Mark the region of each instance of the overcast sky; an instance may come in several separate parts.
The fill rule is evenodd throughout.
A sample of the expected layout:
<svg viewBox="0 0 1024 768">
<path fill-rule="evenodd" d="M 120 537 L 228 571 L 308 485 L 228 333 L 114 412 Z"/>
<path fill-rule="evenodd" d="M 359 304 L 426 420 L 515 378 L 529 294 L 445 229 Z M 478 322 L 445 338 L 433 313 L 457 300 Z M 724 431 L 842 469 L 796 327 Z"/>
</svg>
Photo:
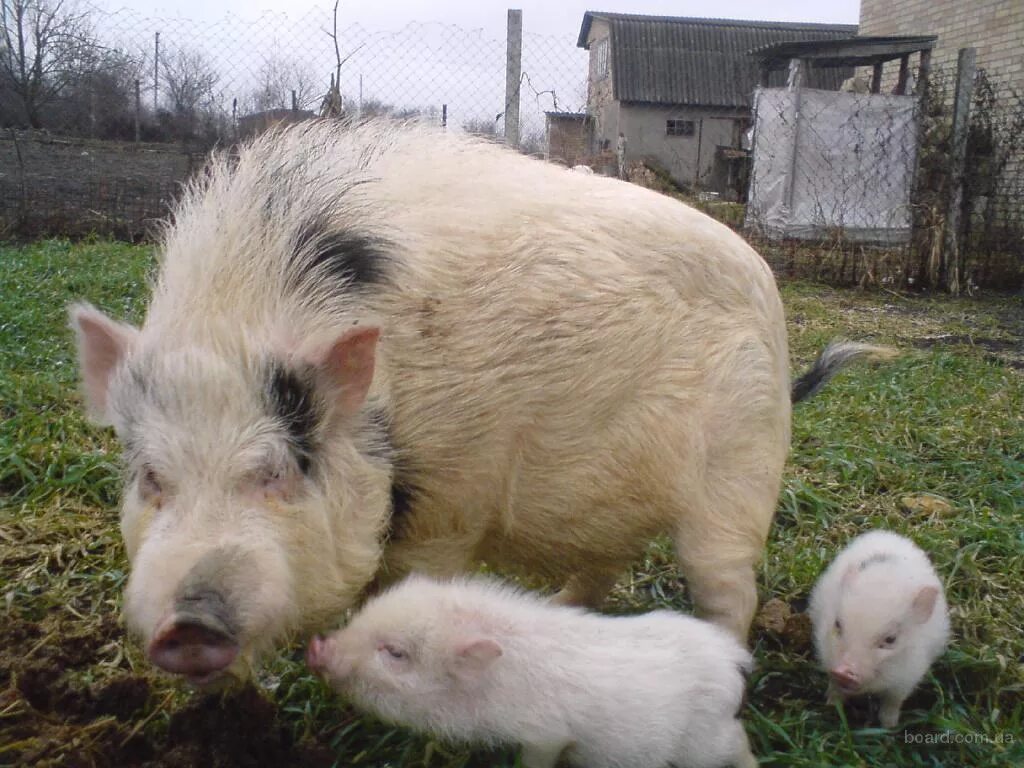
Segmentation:
<svg viewBox="0 0 1024 768">
<path fill-rule="evenodd" d="M 338 27 L 342 56 L 350 56 L 342 69 L 341 91 L 347 107 L 372 101 L 439 116 L 446 108 L 450 127 L 466 126 L 467 121 L 492 123 L 502 131 L 498 116 L 504 113 L 507 3 L 501 0 L 341 0 Z M 85 0 L 105 10 L 97 21 L 112 45 L 141 53 L 151 62 L 156 32 L 160 34 L 160 55 L 167 66 L 179 48 L 196 51 L 213 64 L 218 76 L 215 94 L 223 112 L 243 114 L 254 109 L 251 96 L 269 61 L 290 62 L 309 75 L 304 107 L 317 109 L 335 66 L 334 46 L 327 34 L 333 0 L 130 0 Z M 522 134 L 543 134 L 545 110 L 581 112 L 586 108 L 588 54 L 575 46 L 584 13 L 587 9 L 641 14 L 856 24 L 860 0 L 676 0 L 526 0 L 514 4 L 523 10 L 524 34 L 521 101 Z M 143 84 L 152 95 L 151 79 Z"/>
<path fill-rule="evenodd" d="M 525 28 L 534 33 L 552 35 L 576 35 L 586 10 L 663 15 L 839 23 L 858 23 L 859 0 L 776 0 L 770 3 L 758 0 L 602 0 L 593 3 L 576 0 L 528 0 L 516 3 L 490 0 L 341 0 L 340 13 L 344 21 L 378 29 L 389 29 L 399 27 L 410 21 L 442 22 L 483 29 L 493 35 L 504 29 L 507 7 L 517 7 L 523 10 Z M 129 3 L 120 3 L 115 0 L 100 0 L 98 4 L 111 10 L 125 4 L 137 13 L 164 16 L 182 16 L 200 20 L 217 19 L 229 13 L 245 17 L 257 16 L 264 10 L 301 14 L 311 7 L 330 7 L 330 0 L 319 2 L 276 0 L 133 0 Z"/>
</svg>

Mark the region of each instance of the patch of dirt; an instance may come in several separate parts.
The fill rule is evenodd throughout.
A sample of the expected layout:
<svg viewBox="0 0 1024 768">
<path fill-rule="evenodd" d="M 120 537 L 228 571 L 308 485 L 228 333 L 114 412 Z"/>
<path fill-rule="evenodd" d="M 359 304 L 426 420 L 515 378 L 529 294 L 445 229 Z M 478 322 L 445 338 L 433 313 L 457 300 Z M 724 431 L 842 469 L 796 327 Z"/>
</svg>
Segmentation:
<svg viewBox="0 0 1024 768">
<path fill-rule="evenodd" d="M 87 632 L 80 625 L 56 620 L 39 623 L 16 619 L 6 620 L 0 628 L 0 731 L 0 765 L 83 768 L 181 768 L 197 766 L 220 768 L 260 768 L 264 766 L 299 765 L 315 768 L 332 765 L 336 757 L 325 746 L 294 743 L 289 730 L 278 722 L 276 706 L 251 687 L 223 696 L 194 697 L 187 706 L 171 714 L 167 727 L 150 736 L 145 727 L 157 713 L 149 679 L 125 673 L 90 685 L 79 681 L 84 670 L 101 660 L 101 650 L 122 631 L 113 618 L 106 617 Z"/>
<path fill-rule="evenodd" d="M 1009 340 L 954 334 L 942 334 L 913 339 L 908 342 L 918 349 L 931 349 L 938 346 L 969 346 L 983 350 L 989 353 L 985 355 L 986 359 L 1004 364 L 1018 370 L 1024 370 L 1024 338 Z"/>
<path fill-rule="evenodd" d="M 809 615 L 801 610 L 804 606 L 787 602 L 773 597 L 764 604 L 755 619 L 754 625 L 763 635 L 774 638 L 783 647 L 792 652 L 804 652 L 810 650 L 812 642 L 812 629 Z"/>
</svg>

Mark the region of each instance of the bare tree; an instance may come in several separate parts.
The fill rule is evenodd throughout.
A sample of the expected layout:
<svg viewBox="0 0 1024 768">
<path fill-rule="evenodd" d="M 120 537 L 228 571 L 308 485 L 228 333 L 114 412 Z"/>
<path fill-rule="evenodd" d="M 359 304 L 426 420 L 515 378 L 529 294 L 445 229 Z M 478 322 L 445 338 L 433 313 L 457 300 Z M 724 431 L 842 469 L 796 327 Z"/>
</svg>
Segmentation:
<svg viewBox="0 0 1024 768">
<path fill-rule="evenodd" d="M 42 127 L 43 109 L 51 103 L 72 83 L 80 78 L 92 62 L 99 47 L 92 29 L 89 13 L 78 8 L 72 0 L 0 0 L 0 86 L 19 115 L 4 115 L 4 122 L 27 124 L 35 128 Z"/>
<path fill-rule="evenodd" d="M 320 108 L 320 115 L 324 117 L 339 117 L 343 111 L 343 102 L 340 89 L 341 85 L 340 80 L 342 65 L 364 46 L 364 43 L 358 46 L 343 59 L 341 55 L 337 28 L 339 0 L 334 1 L 332 21 L 332 31 L 326 33 L 332 40 L 335 51 L 336 63 L 335 72 L 331 75 L 329 91 L 324 95 Z"/>
<path fill-rule="evenodd" d="M 246 101 L 249 111 L 255 112 L 273 109 L 284 109 L 292 107 L 292 94 L 294 91 L 296 104 L 299 109 L 304 109 L 314 104 L 318 96 L 315 79 L 304 64 L 293 60 L 287 60 L 271 55 L 265 59 L 258 72 L 259 84 Z"/>
<path fill-rule="evenodd" d="M 188 138 L 195 133 L 200 115 L 201 108 L 212 108 L 215 98 L 214 88 L 219 80 L 219 75 L 205 54 L 195 49 L 179 48 L 167 56 L 161 56 L 160 76 L 168 107 L 176 122 L 178 131 L 182 138 Z"/>
</svg>

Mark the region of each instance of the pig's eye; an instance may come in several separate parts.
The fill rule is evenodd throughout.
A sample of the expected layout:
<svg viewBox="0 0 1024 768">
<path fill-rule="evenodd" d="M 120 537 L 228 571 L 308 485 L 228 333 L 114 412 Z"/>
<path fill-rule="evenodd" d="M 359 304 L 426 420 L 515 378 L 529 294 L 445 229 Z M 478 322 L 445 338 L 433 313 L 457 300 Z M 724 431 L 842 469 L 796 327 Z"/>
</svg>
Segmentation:
<svg viewBox="0 0 1024 768">
<path fill-rule="evenodd" d="M 152 498 L 160 495 L 163 491 L 160 480 L 156 472 L 150 467 L 146 466 L 142 470 L 139 481 L 139 492 L 145 498 Z"/>
<path fill-rule="evenodd" d="M 842 626 L 840 620 L 837 618 L 834 623 L 834 628 L 837 633 L 841 634 L 842 630 Z"/>
<path fill-rule="evenodd" d="M 260 482 L 265 487 L 272 486 L 281 481 L 284 475 L 283 471 L 279 468 L 273 467 L 275 468 L 267 467 L 260 474 Z"/>
<path fill-rule="evenodd" d="M 889 635 L 882 639 L 882 640 L 879 644 L 879 648 L 889 648 L 893 647 L 897 640 L 898 636 L 894 634 L 893 635 Z"/>
<path fill-rule="evenodd" d="M 379 648 L 379 650 L 386 654 L 391 658 L 397 660 L 403 660 L 408 658 L 408 654 L 403 650 L 391 644 L 382 644 Z"/>
</svg>

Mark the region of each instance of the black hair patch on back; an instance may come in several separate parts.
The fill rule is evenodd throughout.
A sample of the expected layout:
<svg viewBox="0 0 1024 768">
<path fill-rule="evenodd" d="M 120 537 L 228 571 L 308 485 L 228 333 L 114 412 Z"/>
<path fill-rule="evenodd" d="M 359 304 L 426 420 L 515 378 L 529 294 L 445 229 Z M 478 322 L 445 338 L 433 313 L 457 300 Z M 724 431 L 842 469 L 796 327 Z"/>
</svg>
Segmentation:
<svg viewBox="0 0 1024 768">
<path fill-rule="evenodd" d="M 271 361 L 266 376 L 265 392 L 270 413 L 281 422 L 287 432 L 290 446 L 300 469 L 304 474 L 308 474 L 316 448 L 315 432 L 322 416 L 322 409 L 316 396 L 312 378 L 286 366 L 278 361 Z"/>
<path fill-rule="evenodd" d="M 352 230 L 334 230 L 322 218 L 313 218 L 299 229 L 294 239 L 294 263 L 297 270 L 296 282 L 300 283 L 311 276 L 331 279 L 343 290 L 357 290 L 385 282 L 389 275 L 389 259 L 386 244 L 382 239 Z"/>
</svg>

